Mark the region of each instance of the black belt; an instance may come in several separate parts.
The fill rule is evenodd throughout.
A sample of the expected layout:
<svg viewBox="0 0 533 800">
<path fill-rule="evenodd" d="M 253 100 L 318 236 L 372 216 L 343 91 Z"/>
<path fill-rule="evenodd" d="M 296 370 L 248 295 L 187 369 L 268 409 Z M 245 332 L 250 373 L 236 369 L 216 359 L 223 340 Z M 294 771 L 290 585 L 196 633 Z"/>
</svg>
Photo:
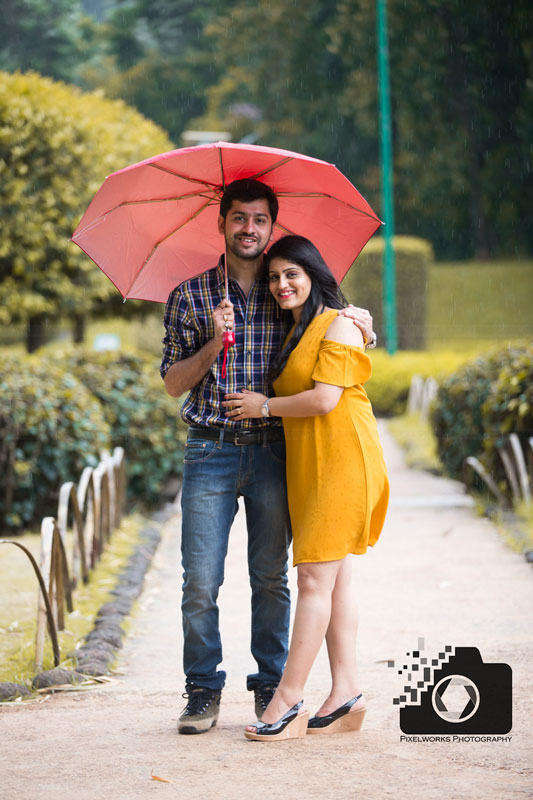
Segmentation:
<svg viewBox="0 0 533 800">
<path fill-rule="evenodd" d="M 220 441 L 237 445 L 244 445 L 263 444 L 267 442 L 278 441 L 284 439 L 283 429 L 280 427 L 272 427 L 255 430 L 249 430 L 231 431 L 213 427 L 195 427 L 191 426 L 188 430 L 188 438 L 193 439 L 207 439 Z"/>
</svg>

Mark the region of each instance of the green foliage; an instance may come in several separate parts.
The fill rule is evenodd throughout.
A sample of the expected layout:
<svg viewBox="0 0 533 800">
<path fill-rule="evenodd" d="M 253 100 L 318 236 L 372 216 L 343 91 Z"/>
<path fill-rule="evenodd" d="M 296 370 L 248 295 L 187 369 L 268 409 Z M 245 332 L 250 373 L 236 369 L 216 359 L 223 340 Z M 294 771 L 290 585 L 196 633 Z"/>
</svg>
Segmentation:
<svg viewBox="0 0 533 800">
<path fill-rule="evenodd" d="M 116 292 L 113 286 L 84 254 L 69 239 L 83 211 L 107 174 L 159 151 L 171 150 L 171 145 L 164 132 L 120 101 L 109 101 L 97 93 L 89 94 L 34 74 L 0 73 L 0 176 L 2 183 L 0 262 L 0 323 L 9 324 L 12 320 L 34 318 L 41 314 L 74 315 L 99 307 Z"/>
<path fill-rule="evenodd" d="M 398 346 L 402 350 L 423 350 L 426 342 L 426 298 L 429 267 L 434 257 L 430 243 L 414 237 L 396 236 L 393 241 L 396 264 L 396 290 Z M 382 237 L 375 237 L 370 240 L 345 277 L 341 287 L 347 299 L 355 305 L 371 309 L 375 331 L 383 331 L 382 296 L 382 272 L 384 241 Z"/>
<path fill-rule="evenodd" d="M 433 429 L 437 439 L 438 453 L 446 472 L 452 477 L 477 485 L 477 480 L 470 471 L 464 472 L 464 461 L 469 456 L 480 456 L 485 446 L 491 455 L 491 467 L 495 464 L 494 449 L 495 443 L 501 441 L 502 434 L 510 432 L 510 427 L 518 423 L 518 410 L 522 404 L 525 428 L 531 425 L 531 407 L 526 404 L 531 401 L 524 383 L 531 374 L 531 348 L 517 347 L 495 350 L 466 363 L 440 384 L 431 419 Z M 511 394 L 512 386 L 516 387 L 516 395 Z M 489 400 L 494 390 L 494 398 Z M 529 359 L 529 369 L 526 365 Z"/>
<path fill-rule="evenodd" d="M 106 55 L 102 58 L 88 60 L 81 70 L 81 81 L 87 87 L 103 87 L 108 96 L 118 97 L 135 106 L 144 114 L 165 128 L 173 139 L 177 139 L 193 117 L 202 114 L 205 108 L 205 91 L 219 76 L 218 56 L 212 42 L 203 35 L 204 26 L 230 3 L 226 0 L 198 0 L 194 3 L 184 0 L 131 0 L 131 2 L 109 2 L 109 10 L 103 22 L 97 28 L 100 45 Z"/>
<path fill-rule="evenodd" d="M 54 361 L 33 356 L 21 359 L 0 358 L 0 527 L 15 531 L 34 523 L 41 517 L 56 511 L 59 488 L 67 480 L 77 481 L 85 465 L 96 465 L 100 449 L 110 445 L 110 429 L 94 396 L 73 376 L 63 371 Z"/>
<path fill-rule="evenodd" d="M 439 257 L 485 257 L 491 252 L 532 252 L 532 230 L 521 223 L 528 213 L 526 198 L 532 193 L 532 173 L 526 167 L 532 133 L 531 94 L 528 90 L 533 54 L 529 41 L 533 15 L 530 1 L 520 0 L 508 5 L 468 3 L 463 0 L 410 0 L 406 3 L 388 3 L 388 29 L 394 145 L 395 208 L 398 232 L 420 235 L 432 242 Z M 309 0 L 302 15 L 300 5 L 282 0 L 238 1 L 212 21 L 205 32 L 217 46 L 221 77 L 208 91 L 208 111 L 197 125 L 231 130 L 235 139 L 248 134 L 256 141 L 302 151 L 334 163 L 355 183 L 379 214 L 380 203 L 380 173 L 378 87 L 376 40 L 376 3 L 372 0 Z M 253 105 L 255 116 L 242 112 Z"/>
<path fill-rule="evenodd" d="M 160 501 L 164 482 L 181 473 L 181 457 L 187 429 L 179 416 L 179 403 L 167 395 L 159 375 L 159 361 L 146 354 L 84 351 L 78 351 L 47 357 L 27 356 L 20 359 L 0 357 L 0 517 L 5 528 L 15 530 L 36 522 L 46 514 L 55 514 L 59 487 L 67 480 L 78 480 L 85 465 L 96 466 L 101 449 L 119 445 L 125 447 L 129 490 L 132 498 L 153 504 Z"/>
<path fill-rule="evenodd" d="M 72 82 L 76 67 L 87 55 L 82 36 L 82 14 L 79 0 L 3 0 L 0 18 L 0 61 L 4 69 L 25 71 L 33 70 L 52 78 Z"/>
<path fill-rule="evenodd" d="M 104 416 L 112 431 L 113 444 L 123 446 L 125 450 L 128 475 L 128 485 L 131 496 L 137 499 L 141 498 L 152 504 L 160 500 L 162 487 L 165 481 L 181 472 L 181 459 L 183 446 L 186 436 L 186 428 L 179 415 L 179 403 L 167 395 L 159 374 L 159 362 L 146 354 L 82 351 L 77 351 L 66 358 L 67 369 L 88 388 L 100 402 Z"/>
<path fill-rule="evenodd" d="M 532 67 L 531 29 L 533 10 L 529 1 L 519 0 L 505 6 L 495 3 L 469 3 L 464 0 L 411 0 L 407 3 L 388 3 L 388 24 L 395 162 L 394 181 L 398 230 L 415 233 L 431 240 L 439 257 L 485 257 L 491 252 L 532 252 L 532 231 L 521 223 L 527 213 L 527 197 L 531 192 L 532 173 L 523 167 L 532 133 L 531 94 L 527 89 Z M 341 56 L 349 78 L 337 91 L 344 109 L 364 136 L 378 141 L 378 86 L 374 0 L 343 0 L 330 30 L 333 50 Z M 363 191 L 368 193 L 370 202 L 378 200 L 377 151 L 372 159 L 359 164 L 357 176 Z"/>
<path fill-rule="evenodd" d="M 495 479 L 499 481 L 503 490 L 506 486 L 504 469 L 496 448 L 504 445 L 508 434 L 517 433 L 525 453 L 529 451 L 528 439 L 533 436 L 533 343 L 518 349 L 512 350 L 500 370 L 481 409 L 484 433 L 484 463 Z"/>
<path fill-rule="evenodd" d="M 467 358 L 464 354 L 444 351 L 436 353 L 400 351 L 392 356 L 382 349 L 378 349 L 369 352 L 373 365 L 372 377 L 365 387 L 375 414 L 379 416 L 396 416 L 405 412 L 407 399 L 412 376 L 416 374 L 426 377 L 432 376 L 438 380 L 454 371 Z"/>
</svg>

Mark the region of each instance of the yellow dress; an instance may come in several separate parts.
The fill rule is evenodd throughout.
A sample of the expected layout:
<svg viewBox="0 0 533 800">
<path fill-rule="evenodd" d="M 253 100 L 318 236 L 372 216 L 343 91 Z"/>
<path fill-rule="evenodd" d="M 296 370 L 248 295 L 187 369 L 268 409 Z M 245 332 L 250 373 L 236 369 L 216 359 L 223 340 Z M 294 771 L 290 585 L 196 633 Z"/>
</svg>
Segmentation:
<svg viewBox="0 0 533 800">
<path fill-rule="evenodd" d="M 362 385 L 371 376 L 371 361 L 361 348 L 334 342 L 323 337 L 338 312 L 329 310 L 313 319 L 274 384 L 276 396 L 288 396 L 313 388 L 315 381 L 345 387 L 336 408 L 328 414 L 303 418 L 283 417 L 287 454 L 286 470 L 289 507 L 293 533 L 294 563 L 331 561 L 344 558 L 349 553 L 362 554 L 378 540 L 384 522 L 389 496 L 389 484 L 376 424 L 370 402 Z"/>
</svg>

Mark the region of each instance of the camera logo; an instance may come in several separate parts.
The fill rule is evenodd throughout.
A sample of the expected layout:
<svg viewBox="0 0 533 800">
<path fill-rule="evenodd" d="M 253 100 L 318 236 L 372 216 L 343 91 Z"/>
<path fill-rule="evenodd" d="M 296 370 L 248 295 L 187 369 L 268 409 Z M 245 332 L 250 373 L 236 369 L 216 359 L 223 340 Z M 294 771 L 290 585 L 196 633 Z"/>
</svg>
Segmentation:
<svg viewBox="0 0 533 800">
<path fill-rule="evenodd" d="M 461 723 L 472 717 L 478 709 L 480 698 L 479 692 L 476 685 L 469 679 L 459 675 L 453 675 L 442 678 L 433 689 L 432 698 L 432 706 L 437 715 L 449 723 Z"/>
<path fill-rule="evenodd" d="M 393 703 L 400 706 L 400 729 L 407 734 L 506 734 L 512 729 L 512 671 L 510 666 L 504 663 L 498 664 L 484 663 L 478 649 L 474 647 L 453 647 L 448 645 L 433 659 L 424 654 L 424 639 L 419 639 L 419 649 L 406 654 L 405 663 L 388 662 L 388 666 L 398 668 L 398 674 L 406 676 L 405 693 L 393 699 Z"/>
</svg>

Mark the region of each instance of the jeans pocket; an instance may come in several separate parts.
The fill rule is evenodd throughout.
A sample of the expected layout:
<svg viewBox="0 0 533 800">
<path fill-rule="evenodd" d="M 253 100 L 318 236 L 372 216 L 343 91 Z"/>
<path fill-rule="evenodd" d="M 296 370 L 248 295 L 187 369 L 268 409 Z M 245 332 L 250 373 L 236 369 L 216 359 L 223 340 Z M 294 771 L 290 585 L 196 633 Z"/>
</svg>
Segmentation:
<svg viewBox="0 0 533 800">
<path fill-rule="evenodd" d="M 285 463 L 286 459 L 286 451 L 284 438 L 276 441 L 272 441 L 268 443 L 268 448 L 271 456 L 274 461 L 280 463 Z"/>
<path fill-rule="evenodd" d="M 185 446 L 184 457 L 184 463 L 197 463 L 207 460 L 215 451 L 218 441 L 212 440 L 188 439 Z"/>
</svg>

